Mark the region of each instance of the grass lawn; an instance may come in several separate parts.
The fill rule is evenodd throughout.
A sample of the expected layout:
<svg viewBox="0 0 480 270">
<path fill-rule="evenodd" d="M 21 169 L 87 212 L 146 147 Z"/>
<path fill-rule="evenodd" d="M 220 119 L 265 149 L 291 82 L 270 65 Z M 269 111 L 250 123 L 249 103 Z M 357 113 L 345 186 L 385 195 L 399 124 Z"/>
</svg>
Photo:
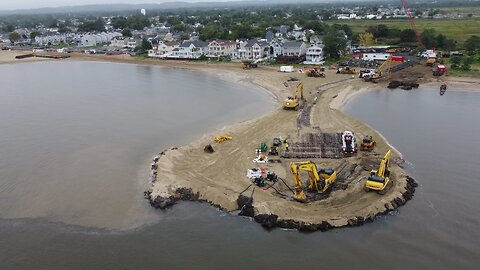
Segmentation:
<svg viewBox="0 0 480 270">
<path fill-rule="evenodd" d="M 445 34 L 448 38 L 452 38 L 462 44 L 470 35 L 480 35 L 480 18 L 468 18 L 464 19 L 415 19 L 417 29 L 420 33 L 425 29 L 435 29 L 439 33 Z M 383 24 L 387 25 L 390 28 L 402 29 L 411 28 L 407 19 L 389 19 L 387 20 L 343 20 L 329 21 L 330 24 L 338 23 L 339 24 L 345 24 L 349 25 L 354 33 L 363 33 L 369 26 Z"/>
<path fill-rule="evenodd" d="M 480 78 L 480 62 L 479 60 L 475 60 L 473 64 L 471 66 L 471 71 L 453 70 L 451 67 L 451 59 L 453 58 L 445 58 L 445 63 L 447 66 L 447 76 L 465 77 L 469 77 Z M 478 59 L 479 55 L 478 55 L 473 58 Z"/>
</svg>

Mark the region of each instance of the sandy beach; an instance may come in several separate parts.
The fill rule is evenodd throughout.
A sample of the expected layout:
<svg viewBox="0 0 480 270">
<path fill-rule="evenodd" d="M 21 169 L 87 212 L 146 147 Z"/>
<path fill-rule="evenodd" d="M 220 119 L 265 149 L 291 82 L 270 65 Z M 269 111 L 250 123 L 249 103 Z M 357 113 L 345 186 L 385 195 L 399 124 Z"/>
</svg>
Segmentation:
<svg viewBox="0 0 480 270">
<path fill-rule="evenodd" d="M 262 67 L 244 71 L 239 63 L 210 64 L 202 62 L 166 61 L 154 59 L 139 60 L 128 56 L 92 56 L 80 54 L 72 54 L 71 60 L 100 61 L 154 65 L 176 68 L 185 68 L 214 74 L 226 80 L 243 84 L 247 87 L 253 84 L 269 91 L 278 103 L 278 109 L 266 115 L 244 122 L 234 124 L 221 130 L 215 130 L 190 144 L 182 146 L 174 146 L 161 152 L 153 161 L 150 180 L 152 185 L 146 194 L 153 207 L 166 208 L 181 200 L 197 200 L 207 202 L 229 212 L 236 213 L 239 208 L 237 201 L 243 190 L 243 195 L 250 196 L 254 187 L 246 175 L 247 168 L 262 167 L 274 172 L 285 181 L 279 181 L 271 188 L 256 188 L 252 195 L 255 220 L 267 227 L 279 227 L 313 231 L 340 227 L 360 225 L 368 221 L 373 221 L 377 215 L 384 214 L 406 203 L 413 195 L 415 185 L 402 168 L 402 160 L 395 152 L 390 168 L 394 185 L 383 196 L 373 192 L 364 192 L 363 187 L 370 170 L 375 169 L 385 152 L 391 148 L 381 135 L 371 128 L 342 112 L 342 108 L 353 96 L 366 91 L 383 91 L 385 84 L 373 84 L 365 82 L 351 75 L 336 74 L 335 70 L 326 70 L 326 78 L 311 78 L 301 73 L 282 73 L 277 71 L 277 67 Z M 259 166 L 251 161 L 257 156 L 255 150 L 263 141 L 270 145 L 274 137 L 288 138 L 289 142 L 299 141 L 303 136 L 314 133 L 338 133 L 349 129 L 354 132 L 359 144 L 364 135 L 372 135 L 378 144 L 372 152 L 360 152 L 352 157 L 337 159 L 318 158 L 312 159 L 320 168 L 335 168 L 340 176 L 337 181 L 337 185 L 325 198 L 307 203 L 300 203 L 292 200 L 293 181 L 289 171 L 289 162 L 301 161 L 297 159 L 276 158 L 281 163 L 269 163 Z M 281 103 L 292 91 L 299 81 L 288 81 L 293 76 L 303 81 L 306 100 L 302 108 L 310 107 L 309 123 L 300 125 L 298 119 L 302 111 L 283 110 Z M 448 78 L 449 86 L 459 85 L 474 90 L 479 88 L 479 80 L 466 78 Z M 36 59 L 14 60 L 15 52 L 0 52 L 0 63 L 11 63 L 23 61 L 37 61 Z M 233 136 L 232 140 L 218 144 L 213 141 L 214 136 L 219 134 Z M 204 147 L 209 144 L 213 146 L 215 153 L 204 153 Z M 435 84 L 437 82 L 422 78 L 421 83 Z"/>
</svg>

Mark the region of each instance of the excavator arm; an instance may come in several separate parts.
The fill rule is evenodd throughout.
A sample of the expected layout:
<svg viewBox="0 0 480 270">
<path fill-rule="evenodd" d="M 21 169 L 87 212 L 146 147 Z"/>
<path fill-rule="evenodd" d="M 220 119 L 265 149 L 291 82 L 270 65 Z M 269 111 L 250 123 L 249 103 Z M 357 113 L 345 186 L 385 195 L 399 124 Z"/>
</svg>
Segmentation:
<svg viewBox="0 0 480 270">
<path fill-rule="evenodd" d="M 331 169 L 326 170 L 322 170 L 323 174 L 319 174 L 317 167 L 312 161 L 305 161 L 296 163 L 292 162 L 290 165 L 292 176 L 294 180 L 295 186 L 295 190 L 294 199 L 302 202 L 306 202 L 306 197 L 304 192 L 300 176 L 300 171 L 304 171 L 308 172 L 310 181 L 309 185 L 309 189 L 321 193 L 326 191 L 329 187 L 336 179 L 336 172 Z"/>
<path fill-rule="evenodd" d="M 306 196 L 303 190 L 302 182 L 301 181 L 299 171 L 299 165 L 295 163 L 291 162 L 290 164 L 290 168 L 292 176 L 294 180 L 294 185 L 295 191 L 293 197 L 296 200 L 302 202 L 306 202 Z"/>
<path fill-rule="evenodd" d="M 381 64 L 376 70 L 375 73 L 379 76 L 383 76 L 383 74 L 382 73 L 384 68 L 386 68 L 387 74 L 389 77 L 391 66 L 392 58 L 393 57 L 389 56 L 386 61 Z"/>
<path fill-rule="evenodd" d="M 390 161 L 391 154 L 391 150 L 389 150 L 385 155 L 380 164 L 379 170 L 377 172 L 377 176 L 384 178 L 386 177 L 385 175 L 388 170 L 388 166 Z"/>
<path fill-rule="evenodd" d="M 300 92 L 300 97 L 303 101 L 304 97 L 303 90 L 304 86 L 303 88 L 303 84 L 301 81 L 297 86 L 295 90 L 294 96 L 296 97 L 298 92 Z"/>
</svg>

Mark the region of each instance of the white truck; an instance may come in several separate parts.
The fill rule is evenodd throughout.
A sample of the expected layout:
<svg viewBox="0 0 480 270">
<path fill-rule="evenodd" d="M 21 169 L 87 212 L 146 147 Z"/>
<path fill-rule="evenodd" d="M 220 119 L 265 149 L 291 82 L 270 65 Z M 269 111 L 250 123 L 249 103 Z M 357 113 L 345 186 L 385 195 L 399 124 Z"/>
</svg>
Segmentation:
<svg viewBox="0 0 480 270">
<path fill-rule="evenodd" d="M 280 68 L 280 72 L 285 72 L 290 73 L 294 71 L 294 67 L 292 66 L 281 66 Z"/>
</svg>

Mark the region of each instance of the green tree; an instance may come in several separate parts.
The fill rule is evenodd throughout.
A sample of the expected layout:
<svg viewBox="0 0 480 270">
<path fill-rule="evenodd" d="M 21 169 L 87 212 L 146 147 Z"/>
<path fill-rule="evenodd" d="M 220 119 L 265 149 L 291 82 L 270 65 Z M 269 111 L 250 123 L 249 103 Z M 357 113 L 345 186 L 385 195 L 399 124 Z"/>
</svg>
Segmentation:
<svg viewBox="0 0 480 270">
<path fill-rule="evenodd" d="M 321 34 L 323 33 L 325 28 L 323 24 L 323 23 L 319 22 L 321 21 L 315 20 L 308 20 L 310 21 L 306 21 L 304 25 L 304 28 L 313 30 L 316 34 Z"/>
<path fill-rule="evenodd" d="M 152 49 L 152 44 L 145 38 L 141 41 L 140 45 L 137 45 L 134 49 L 134 51 L 140 54 L 146 53 L 148 50 Z"/>
<path fill-rule="evenodd" d="M 464 44 L 464 48 L 469 52 L 472 53 L 479 50 L 480 48 L 480 37 L 475 35 L 474 35 L 472 36 L 471 36 L 466 40 Z"/>
<path fill-rule="evenodd" d="M 327 56 L 331 58 L 338 59 L 340 56 L 341 52 L 345 49 L 347 41 L 343 35 L 339 33 L 339 31 L 333 28 L 327 31 L 325 35 L 323 40 L 325 47 L 325 52 Z"/>
<path fill-rule="evenodd" d="M 358 38 L 359 42 L 360 45 L 365 46 L 370 46 L 375 44 L 375 41 L 372 33 L 368 32 L 364 32 L 366 33 L 359 34 Z"/>
<path fill-rule="evenodd" d="M 452 39 L 448 39 L 448 37 L 445 41 L 443 49 L 444 48 L 446 50 L 455 50 L 456 48 L 456 41 Z"/>
<path fill-rule="evenodd" d="M 121 31 L 123 32 L 121 32 L 124 37 L 132 37 L 132 33 L 131 33 L 130 29 L 126 28 Z"/>
<path fill-rule="evenodd" d="M 389 29 L 386 25 L 382 24 L 380 24 L 376 26 L 372 26 L 368 27 L 367 32 L 369 32 L 373 34 L 375 38 L 385 38 L 390 36 L 391 29 Z"/>
<path fill-rule="evenodd" d="M 100 32 L 105 31 L 105 25 L 104 21 L 100 18 L 99 19 L 92 21 L 86 21 L 81 24 L 78 29 L 79 32 L 96 32 L 94 31 Z"/>
<path fill-rule="evenodd" d="M 36 31 L 32 31 L 29 36 L 30 36 L 30 39 L 33 40 L 38 36 L 42 35 L 41 34 L 40 32 Z"/>
<path fill-rule="evenodd" d="M 460 64 L 462 61 L 461 57 L 456 57 L 456 56 L 451 58 L 451 68 L 454 70 L 458 70 L 460 68 Z"/>
<path fill-rule="evenodd" d="M 186 40 L 190 39 L 190 35 L 186 33 L 182 33 L 180 36 L 180 40 Z"/>
<path fill-rule="evenodd" d="M 416 35 L 414 31 L 415 30 L 409 29 L 405 29 L 401 31 L 400 32 L 399 36 L 400 38 L 400 42 L 414 42 L 416 39 Z"/>
<path fill-rule="evenodd" d="M 181 23 L 174 25 L 173 28 L 175 31 L 186 31 L 187 28 L 186 27 L 183 23 Z"/>
<path fill-rule="evenodd" d="M 425 48 L 429 49 L 432 48 L 437 47 L 436 38 L 437 37 L 436 32 L 434 29 L 425 29 L 421 34 L 421 38 L 424 44 Z"/>
<path fill-rule="evenodd" d="M 123 29 L 127 27 L 127 19 L 128 18 L 124 17 L 119 16 L 121 17 L 116 17 L 112 18 L 111 22 L 111 26 L 116 29 Z"/>
<path fill-rule="evenodd" d="M 464 71 L 470 71 L 471 69 L 471 65 L 473 62 L 473 58 L 471 57 L 464 57 L 463 62 L 462 60 L 462 64 L 460 68 L 460 69 Z"/>
<path fill-rule="evenodd" d="M 439 48 L 444 48 L 445 46 L 446 41 L 447 37 L 441 33 L 436 36 L 436 46 Z"/>
<path fill-rule="evenodd" d="M 13 32 L 9 34 L 9 40 L 13 43 L 18 42 L 16 41 L 20 40 L 21 36 L 16 32 Z"/>
<path fill-rule="evenodd" d="M 15 26 L 12 24 L 7 24 L 7 25 L 3 27 L 3 31 L 6 32 L 13 32 L 15 30 Z"/>
<path fill-rule="evenodd" d="M 135 15 L 127 18 L 127 27 L 131 29 L 140 30 L 141 30 L 150 25 L 150 21 L 149 20 L 146 16 L 140 15 Z"/>
</svg>

